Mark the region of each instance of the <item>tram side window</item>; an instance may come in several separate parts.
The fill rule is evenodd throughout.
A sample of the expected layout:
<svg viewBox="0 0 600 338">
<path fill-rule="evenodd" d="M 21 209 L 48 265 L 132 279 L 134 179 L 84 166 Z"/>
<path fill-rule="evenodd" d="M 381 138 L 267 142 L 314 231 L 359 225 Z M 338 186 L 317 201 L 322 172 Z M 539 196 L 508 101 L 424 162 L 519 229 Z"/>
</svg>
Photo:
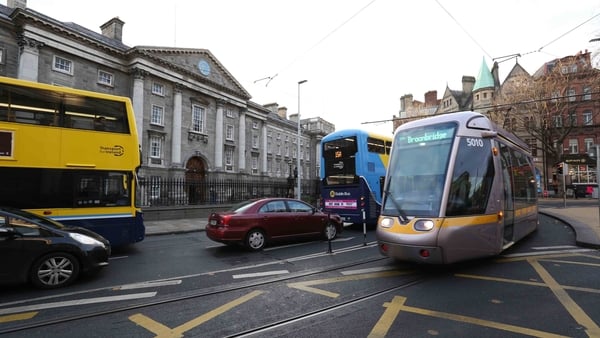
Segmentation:
<svg viewBox="0 0 600 338">
<path fill-rule="evenodd" d="M 486 210 L 495 172 L 494 167 L 490 141 L 489 139 L 474 138 L 461 138 L 457 155 L 448 197 L 446 215 L 450 216 L 483 214 Z"/>
<path fill-rule="evenodd" d="M 536 187 L 536 183 L 532 165 L 531 164 L 528 157 L 521 153 L 515 151 L 511 148 L 510 155 L 511 153 L 511 158 L 514 200 L 517 208 L 527 206 L 535 203 L 537 199 Z"/>
</svg>

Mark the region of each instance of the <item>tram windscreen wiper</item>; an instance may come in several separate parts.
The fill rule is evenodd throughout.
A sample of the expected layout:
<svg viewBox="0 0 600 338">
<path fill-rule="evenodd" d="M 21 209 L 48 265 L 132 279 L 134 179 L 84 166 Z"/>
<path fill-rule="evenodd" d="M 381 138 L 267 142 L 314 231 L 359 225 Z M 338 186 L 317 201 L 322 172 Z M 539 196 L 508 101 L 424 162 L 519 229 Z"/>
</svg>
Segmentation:
<svg viewBox="0 0 600 338">
<path fill-rule="evenodd" d="M 391 176 L 385 190 L 386 202 L 389 200 L 393 203 L 393 205 L 398 212 L 398 217 L 401 223 L 403 224 L 407 224 L 408 222 L 408 217 L 404 211 L 395 199 L 393 195 L 389 190 L 389 187 L 391 183 Z"/>
</svg>

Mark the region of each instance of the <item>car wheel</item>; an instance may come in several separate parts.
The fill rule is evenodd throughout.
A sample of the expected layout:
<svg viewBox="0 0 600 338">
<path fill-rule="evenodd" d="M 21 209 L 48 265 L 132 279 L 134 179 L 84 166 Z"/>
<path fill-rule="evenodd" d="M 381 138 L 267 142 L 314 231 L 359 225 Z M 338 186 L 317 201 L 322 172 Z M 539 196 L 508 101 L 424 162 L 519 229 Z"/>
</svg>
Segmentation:
<svg viewBox="0 0 600 338">
<path fill-rule="evenodd" d="M 266 241 L 264 233 L 260 230 L 258 229 L 254 229 L 250 231 L 249 231 L 246 237 L 245 243 L 246 247 L 250 249 L 250 250 L 257 251 L 262 249 L 265 245 L 265 241 Z"/>
<path fill-rule="evenodd" d="M 337 229 L 334 223 L 327 223 L 324 230 L 324 235 L 325 239 L 330 240 L 328 239 L 333 239 L 337 237 Z"/>
<path fill-rule="evenodd" d="M 70 284 L 78 277 L 80 270 L 80 265 L 78 260 L 73 255 L 66 253 L 52 253 L 44 256 L 35 262 L 32 267 L 30 274 L 30 278 L 33 285 L 40 288 L 49 289 L 65 286 Z"/>
</svg>

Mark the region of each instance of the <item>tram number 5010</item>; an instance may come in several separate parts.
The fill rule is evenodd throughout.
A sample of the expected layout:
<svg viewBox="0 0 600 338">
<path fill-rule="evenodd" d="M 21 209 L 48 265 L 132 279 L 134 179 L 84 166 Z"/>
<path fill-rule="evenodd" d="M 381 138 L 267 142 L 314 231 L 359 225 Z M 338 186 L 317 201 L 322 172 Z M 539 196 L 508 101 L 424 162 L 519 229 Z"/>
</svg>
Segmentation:
<svg viewBox="0 0 600 338">
<path fill-rule="evenodd" d="M 467 146 L 470 147 L 483 147 L 484 145 L 484 143 L 482 139 L 472 138 L 466 138 Z"/>
</svg>

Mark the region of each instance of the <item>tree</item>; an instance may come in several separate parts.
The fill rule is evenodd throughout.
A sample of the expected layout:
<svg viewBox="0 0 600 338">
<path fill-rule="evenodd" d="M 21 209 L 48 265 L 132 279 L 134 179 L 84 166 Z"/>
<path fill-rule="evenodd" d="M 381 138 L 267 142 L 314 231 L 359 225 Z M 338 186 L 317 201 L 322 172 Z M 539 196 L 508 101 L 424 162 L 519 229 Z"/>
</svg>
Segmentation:
<svg viewBox="0 0 600 338">
<path fill-rule="evenodd" d="M 600 70 L 591 67 L 590 53 L 587 52 L 554 60 L 545 64 L 531 77 L 525 72 L 509 75 L 501 87 L 494 101 L 494 107 L 488 114 L 498 123 L 527 141 L 533 147 L 540 149 L 544 158 L 544 175 L 550 175 L 548 168 L 552 168 L 555 163 L 561 161 L 565 145 L 569 146 L 568 139 L 582 134 L 593 135 L 596 142 L 600 142 L 599 126 L 600 118 L 599 98 L 600 94 Z"/>
</svg>

